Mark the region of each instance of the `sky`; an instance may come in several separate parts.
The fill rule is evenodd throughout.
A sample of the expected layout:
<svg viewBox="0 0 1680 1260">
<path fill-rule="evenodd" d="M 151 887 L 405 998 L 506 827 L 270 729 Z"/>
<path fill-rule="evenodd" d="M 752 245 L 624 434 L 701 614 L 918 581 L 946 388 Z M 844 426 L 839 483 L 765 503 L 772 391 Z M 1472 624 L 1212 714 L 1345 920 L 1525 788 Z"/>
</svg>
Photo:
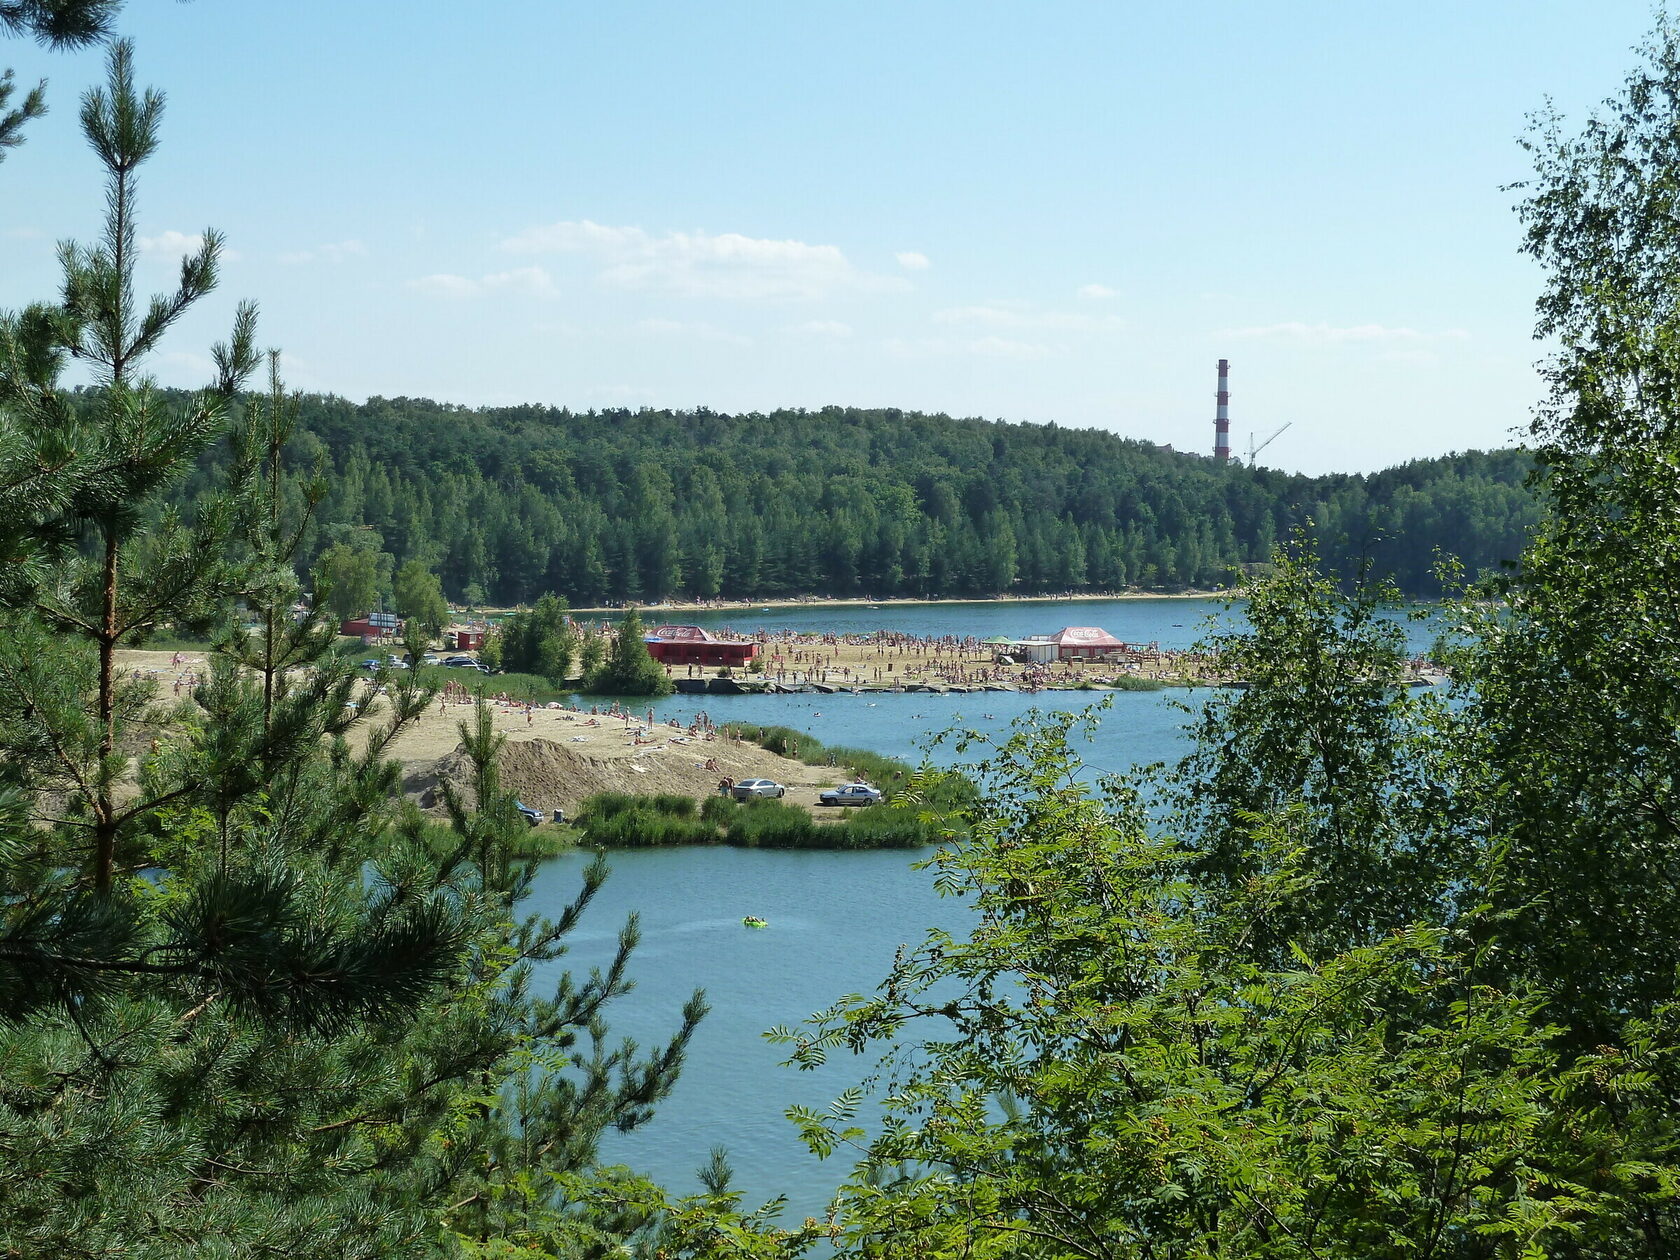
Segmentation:
<svg viewBox="0 0 1680 1260">
<path fill-rule="evenodd" d="M 141 287 L 161 290 L 207 226 L 226 235 L 222 281 L 145 366 L 163 384 L 201 385 L 240 298 L 258 301 L 262 344 L 280 349 L 288 386 L 352 398 L 413 396 L 469 405 L 533 403 L 583 409 L 701 406 L 728 413 L 841 404 L 1098 428 L 1184 450 L 1211 451 L 1216 359 L 1231 360 L 1232 443 L 1239 456 L 1287 423 L 1258 462 L 1302 473 L 1371 471 L 1409 459 L 1516 442 L 1541 392 L 1532 310 L 1543 277 L 1521 253 L 1513 185 L 1529 170 L 1517 139 L 1547 100 L 1576 120 L 1620 87 L 1653 20 L 1650 4 L 1608 0 L 1418 0 L 1403 6 L 1295 2 L 1172 3 L 642 3 L 128 0 L 118 32 L 136 40 L 137 79 L 167 93 L 161 147 L 140 174 Z M 77 98 L 104 73 L 99 51 L 56 53 L 0 38 L 0 59 L 24 84 L 47 78 L 50 112 L 0 164 L 0 310 L 54 295 L 57 240 L 94 238 L 102 210 L 101 174 L 77 127 Z"/>
</svg>

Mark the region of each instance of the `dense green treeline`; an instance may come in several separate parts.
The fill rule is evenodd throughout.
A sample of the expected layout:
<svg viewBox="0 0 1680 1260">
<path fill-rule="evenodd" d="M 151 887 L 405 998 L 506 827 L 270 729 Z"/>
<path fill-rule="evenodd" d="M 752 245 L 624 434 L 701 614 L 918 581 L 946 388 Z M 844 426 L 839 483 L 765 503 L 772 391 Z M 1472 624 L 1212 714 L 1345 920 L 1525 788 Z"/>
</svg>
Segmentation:
<svg viewBox="0 0 1680 1260">
<path fill-rule="evenodd" d="M 1310 478 L 1214 462 L 1103 432 L 883 410 L 827 409 L 730 416 L 705 410 L 579 412 L 534 406 L 475 410 L 409 398 L 350 401 L 307 395 L 286 464 L 300 478 L 318 467 L 326 474 L 327 495 L 303 551 L 311 561 L 334 540 L 367 526 L 398 565 L 417 558 L 436 568 L 451 599 L 512 604 L 555 591 L 576 606 L 674 597 L 769 597 L 811 592 L 889 597 L 1222 586 L 1243 565 L 1264 562 L 1279 539 L 1306 528 L 1331 566 L 1350 570 L 1367 556 L 1411 594 L 1434 594 L 1437 552 L 1456 556 L 1475 572 L 1514 558 L 1537 514 L 1524 481 L 1531 462 L 1522 451 L 1474 452 L 1410 464 L 1375 475 Z M 189 499 L 214 481 L 223 452 L 212 451 L 184 489 Z"/>
</svg>

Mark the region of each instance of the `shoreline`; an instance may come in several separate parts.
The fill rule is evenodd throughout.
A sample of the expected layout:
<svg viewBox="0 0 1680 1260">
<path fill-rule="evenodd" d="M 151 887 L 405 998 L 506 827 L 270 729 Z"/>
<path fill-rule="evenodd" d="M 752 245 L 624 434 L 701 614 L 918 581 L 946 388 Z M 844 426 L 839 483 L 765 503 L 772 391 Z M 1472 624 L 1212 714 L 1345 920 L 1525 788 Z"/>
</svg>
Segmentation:
<svg viewBox="0 0 1680 1260">
<path fill-rule="evenodd" d="M 643 613 L 661 611 L 688 613 L 721 613 L 810 608 L 853 608 L 872 609 L 928 607 L 951 605 L 972 605 L 1131 601 L 1136 600 L 1198 600 L 1242 597 L 1237 589 L 1195 589 L 1173 593 L 1129 592 L 1049 595 L 942 598 L 890 597 L 881 598 L 812 596 L 804 598 L 716 601 L 667 601 L 655 604 L 628 603 L 616 606 L 591 606 L 570 608 L 569 612 L 579 614 L 621 614 L 631 608 Z M 513 609 L 481 609 L 480 612 L 506 613 Z"/>
</svg>

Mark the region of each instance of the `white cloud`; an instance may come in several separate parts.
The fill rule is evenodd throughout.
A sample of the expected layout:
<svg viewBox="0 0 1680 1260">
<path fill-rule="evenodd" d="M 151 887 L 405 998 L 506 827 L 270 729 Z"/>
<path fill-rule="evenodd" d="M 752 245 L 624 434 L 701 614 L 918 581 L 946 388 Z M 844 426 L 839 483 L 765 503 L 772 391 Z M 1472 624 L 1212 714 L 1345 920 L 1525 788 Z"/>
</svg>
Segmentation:
<svg viewBox="0 0 1680 1260">
<path fill-rule="evenodd" d="M 1124 327 L 1124 321 L 1116 316 L 1040 310 L 1023 303 L 992 302 L 986 304 L 942 309 L 933 313 L 933 323 L 949 325 L 974 324 L 995 328 L 1076 331 L 1117 331 Z"/>
<path fill-rule="evenodd" d="M 560 292 L 546 269 L 532 266 L 484 275 L 476 279 L 452 273 L 436 273 L 408 281 L 408 288 L 427 295 L 449 299 L 465 299 L 495 293 L 514 293 L 541 298 L 553 298 Z"/>
<path fill-rule="evenodd" d="M 709 342 L 745 346 L 752 345 L 752 339 L 705 322 L 688 322 L 659 318 L 649 318 L 638 321 L 636 327 L 641 331 L 653 334 L 687 337 Z"/>
<path fill-rule="evenodd" d="M 812 299 L 843 291 L 902 290 L 908 287 L 903 279 L 870 275 L 856 268 L 836 246 L 748 237 L 737 233 L 669 232 L 658 237 L 634 226 L 614 227 L 585 220 L 560 222 L 527 230 L 504 240 L 502 247 L 516 253 L 579 253 L 593 260 L 599 267 L 597 279 L 603 286 L 622 290 L 663 292 L 685 297 L 740 299 Z"/>
<path fill-rule="evenodd" d="M 475 296 L 482 291 L 479 283 L 464 276 L 445 273 L 436 273 L 408 281 L 408 288 L 430 296 L 459 299 Z"/>
<path fill-rule="evenodd" d="M 1090 283 L 1082 286 L 1077 290 L 1077 296 L 1083 299 L 1090 299 L 1094 300 L 1109 299 L 1117 296 L 1117 291 L 1111 287 L 1098 283 Z"/>
<path fill-rule="evenodd" d="M 1020 313 L 998 306 L 982 305 L 961 307 L 947 308 L 935 312 L 932 317 L 933 322 L 940 324 L 976 323 L 1000 326 L 1020 326 Z"/>
<path fill-rule="evenodd" d="M 323 244 L 312 248 L 279 254 L 277 261 L 285 265 L 299 265 L 317 261 L 337 265 L 352 257 L 364 256 L 368 253 L 365 244 L 359 240 L 351 239 L 339 242 Z"/>
<path fill-rule="evenodd" d="M 485 275 L 480 282 L 487 291 L 509 291 L 545 298 L 558 296 L 558 289 L 549 273 L 544 268 L 531 266 Z"/>
<path fill-rule="evenodd" d="M 819 337 L 838 338 L 850 338 L 854 331 L 851 325 L 841 321 L 827 320 L 806 321 L 793 327 L 795 332 Z"/>
<path fill-rule="evenodd" d="M 1031 343 L 995 336 L 986 336 L 973 341 L 968 348 L 969 353 L 985 357 L 1010 359 L 1020 361 L 1035 361 L 1056 356 L 1065 352 L 1062 348 Z"/>
<path fill-rule="evenodd" d="M 1422 343 L 1434 341 L 1467 340 L 1470 333 L 1458 328 L 1427 332 L 1407 327 L 1393 327 L 1376 324 L 1337 326 L 1322 322 L 1314 324 L 1292 321 L 1266 325 L 1223 330 L 1217 335 L 1255 339 L 1279 339 L 1311 344 L 1371 343 L 1388 344 Z"/>
<path fill-rule="evenodd" d="M 1063 346 L 1029 342 L 992 335 L 972 339 L 943 337 L 923 338 L 914 340 L 890 339 L 882 344 L 886 352 L 894 357 L 905 359 L 957 356 L 968 356 L 1029 362 L 1064 356 L 1069 352 Z"/>
<path fill-rule="evenodd" d="M 629 252 L 646 247 L 651 238 L 644 230 L 634 227 L 611 227 L 585 220 L 581 221 L 564 221 L 528 229 L 504 240 L 501 246 L 514 252 L 538 253 L 557 252 L 597 252 L 606 253 Z"/>
<path fill-rule="evenodd" d="M 894 257 L 901 267 L 907 270 L 927 270 L 931 264 L 927 256 L 919 251 L 903 251 L 895 253 Z"/>
<path fill-rule="evenodd" d="M 143 253 L 166 252 L 177 254 L 196 252 L 203 246 L 203 234 L 188 234 L 173 230 L 167 230 L 156 237 L 140 236 L 137 243 Z"/>
<path fill-rule="evenodd" d="M 202 248 L 204 239 L 202 234 L 188 234 L 173 230 L 167 230 L 156 236 L 139 236 L 136 241 L 142 253 L 156 253 L 176 256 L 196 253 Z M 224 262 L 233 262 L 242 260 L 242 255 L 224 244 L 219 253 L 219 259 Z"/>
</svg>

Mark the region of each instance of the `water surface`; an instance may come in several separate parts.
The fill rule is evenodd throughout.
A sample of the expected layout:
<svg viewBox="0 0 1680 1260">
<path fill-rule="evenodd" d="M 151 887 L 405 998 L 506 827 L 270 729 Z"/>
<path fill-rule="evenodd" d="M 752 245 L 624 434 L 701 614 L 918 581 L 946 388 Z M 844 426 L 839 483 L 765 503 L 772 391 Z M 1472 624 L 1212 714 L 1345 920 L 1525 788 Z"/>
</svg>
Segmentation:
<svg viewBox="0 0 1680 1260">
<path fill-rule="evenodd" d="M 646 1129 L 609 1139 L 603 1155 L 650 1173 L 681 1194 L 699 1189 L 693 1173 L 714 1145 L 726 1145 L 749 1204 L 786 1192 L 790 1218 L 819 1214 L 852 1162 L 841 1154 L 822 1164 L 806 1152 L 783 1113 L 793 1103 L 819 1108 L 874 1068 L 874 1061 L 844 1057 L 815 1074 L 779 1068 L 783 1053 L 760 1036 L 771 1025 L 796 1023 L 845 994 L 872 991 L 885 976 L 900 944 L 919 942 L 929 924 L 959 931 L 968 912 L 965 904 L 935 896 L 931 872 L 914 872 L 906 852 L 787 853 L 709 847 L 614 852 L 612 876 L 592 907 L 565 963 L 584 970 L 610 961 L 620 925 L 631 910 L 640 913 L 644 939 L 631 968 L 638 989 L 606 1012 L 613 1032 L 652 1047 L 669 1036 L 691 991 L 704 987 L 714 1010 L 697 1034 L 677 1090 Z M 789 629 L 844 634 L 886 629 L 923 635 L 973 636 L 1047 634 L 1067 625 L 1099 625 L 1125 641 L 1188 648 L 1212 624 L 1231 624 L 1221 600 L 1138 599 L 1106 601 L 1038 601 L 866 608 L 810 606 L 767 611 L 683 614 L 683 620 L 745 631 Z M 853 745 L 919 762 L 930 736 L 955 727 L 999 735 L 1029 710 L 1079 710 L 1099 698 L 1088 692 L 908 694 L 669 697 L 653 705 L 659 718 L 706 712 L 715 720 L 780 724 L 811 732 L 827 745 Z M 1184 706 L 1200 707 L 1211 691 L 1174 689 L 1147 693 L 1117 692 L 1095 736 L 1075 743 L 1093 773 L 1176 759 L 1186 751 Z M 553 913 L 577 890 L 583 858 L 574 856 L 547 863 L 539 878 L 533 908 Z M 1432 629 L 1408 623 L 1407 635 L 1414 651 L 1426 650 Z M 947 744 L 927 754 L 935 764 L 950 765 L 958 754 Z M 769 919 L 766 931 L 743 928 L 746 913 Z M 658 609 L 647 611 L 650 626 L 663 620 Z"/>
</svg>

